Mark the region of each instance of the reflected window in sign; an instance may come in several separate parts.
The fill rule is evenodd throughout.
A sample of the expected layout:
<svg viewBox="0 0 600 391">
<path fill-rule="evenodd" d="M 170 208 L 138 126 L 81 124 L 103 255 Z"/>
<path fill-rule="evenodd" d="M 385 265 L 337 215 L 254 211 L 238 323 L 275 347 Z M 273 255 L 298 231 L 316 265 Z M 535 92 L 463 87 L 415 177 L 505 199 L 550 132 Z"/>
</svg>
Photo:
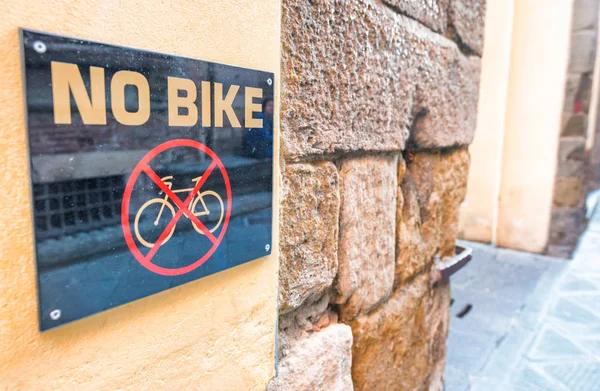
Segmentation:
<svg viewBox="0 0 600 391">
<path fill-rule="evenodd" d="M 125 181 L 122 175 L 97 177 L 57 182 L 34 184 L 33 189 L 34 201 L 36 234 L 39 239 L 57 238 L 75 233 L 101 228 L 108 225 L 118 224 L 120 217 L 120 212 L 122 197 L 125 186 Z"/>
</svg>

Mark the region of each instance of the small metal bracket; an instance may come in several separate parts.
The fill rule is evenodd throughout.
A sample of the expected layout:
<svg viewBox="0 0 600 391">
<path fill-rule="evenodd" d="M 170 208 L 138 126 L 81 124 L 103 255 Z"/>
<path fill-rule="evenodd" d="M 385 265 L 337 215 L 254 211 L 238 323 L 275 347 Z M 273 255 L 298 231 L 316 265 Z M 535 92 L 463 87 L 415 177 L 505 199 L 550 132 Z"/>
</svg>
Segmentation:
<svg viewBox="0 0 600 391">
<path fill-rule="evenodd" d="M 451 275 L 455 273 L 467 264 L 472 258 L 472 254 L 473 250 L 470 248 L 459 246 L 455 246 L 455 256 L 451 258 L 446 258 L 442 260 L 437 259 L 431 271 L 431 281 L 434 286 L 441 282 L 449 279 Z"/>
</svg>

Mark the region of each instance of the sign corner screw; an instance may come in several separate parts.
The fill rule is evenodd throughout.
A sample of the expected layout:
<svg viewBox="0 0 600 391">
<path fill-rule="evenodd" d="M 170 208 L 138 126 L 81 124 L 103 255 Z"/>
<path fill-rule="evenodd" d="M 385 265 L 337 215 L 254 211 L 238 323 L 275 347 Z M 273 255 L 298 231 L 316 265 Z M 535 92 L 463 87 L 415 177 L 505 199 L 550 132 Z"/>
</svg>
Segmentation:
<svg viewBox="0 0 600 391">
<path fill-rule="evenodd" d="M 271 78 L 269 78 L 267 79 L 267 83 L 270 87 L 271 86 L 273 82 Z"/>
<path fill-rule="evenodd" d="M 38 40 L 33 42 L 33 49 L 38 53 L 42 54 L 46 52 L 47 48 L 46 44 L 43 42 Z"/>
<path fill-rule="evenodd" d="M 60 309 L 56 309 L 50 312 L 50 317 L 52 320 L 56 320 L 60 319 L 61 315 L 61 311 Z"/>
</svg>

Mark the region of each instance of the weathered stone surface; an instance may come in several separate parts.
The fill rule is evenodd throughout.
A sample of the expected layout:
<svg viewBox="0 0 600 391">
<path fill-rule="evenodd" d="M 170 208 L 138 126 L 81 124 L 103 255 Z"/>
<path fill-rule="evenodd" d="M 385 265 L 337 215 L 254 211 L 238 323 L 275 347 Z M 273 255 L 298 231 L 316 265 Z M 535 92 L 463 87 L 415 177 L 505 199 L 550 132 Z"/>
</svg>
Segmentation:
<svg viewBox="0 0 600 391">
<path fill-rule="evenodd" d="M 585 136 L 587 125 L 587 115 L 583 114 L 574 114 L 569 116 L 568 116 L 566 124 L 563 128 L 561 136 L 566 137 L 581 137 Z"/>
<path fill-rule="evenodd" d="M 582 74 L 568 74 L 566 83 L 564 104 L 563 111 L 566 114 L 578 114 L 580 113 L 585 114 L 589 113 L 591 99 L 591 95 L 593 82 L 592 75 L 588 73 Z"/>
<path fill-rule="evenodd" d="M 443 152 L 419 152 L 415 154 L 412 163 L 408 164 L 407 171 L 401 183 L 402 204 L 398 203 L 398 226 L 395 281 L 395 288 L 412 276 L 422 271 L 432 263 L 435 255 L 442 257 L 453 255 L 457 235 L 460 204 L 466 196 L 469 162 L 469 155 L 466 149 Z"/>
<path fill-rule="evenodd" d="M 284 359 L 289 353 L 291 348 L 297 340 L 306 338 L 316 331 L 319 331 L 328 325 L 338 323 L 338 315 L 336 311 L 331 310 L 329 303 L 330 297 L 329 293 L 327 293 L 317 300 L 305 302 L 302 306 L 290 312 L 280 315 L 279 320 L 279 334 L 278 332 L 279 357 Z"/>
<path fill-rule="evenodd" d="M 410 147 L 416 149 L 430 149 L 449 148 L 467 145 L 472 142 L 476 126 L 479 88 L 479 80 L 481 69 L 481 61 L 478 57 L 450 56 L 449 52 L 440 53 L 440 57 L 433 56 L 433 61 L 443 64 L 444 70 L 433 73 L 417 86 L 417 114 L 412 127 L 409 143 Z"/>
<path fill-rule="evenodd" d="M 585 149 L 586 139 L 583 137 L 565 137 L 560 139 L 559 145 L 557 177 L 569 177 L 581 175 L 584 171 L 585 165 Z"/>
<path fill-rule="evenodd" d="M 554 206 L 561 207 L 575 207 L 582 206 L 585 202 L 584 186 L 583 185 L 584 178 L 578 177 L 565 177 L 563 178 L 557 178 L 555 182 L 553 201 Z"/>
<path fill-rule="evenodd" d="M 581 77 L 576 97 L 576 101 L 581 102 L 581 109 L 583 113 L 589 113 L 592 95 L 593 79 L 593 75 L 589 73 L 584 73 Z"/>
<path fill-rule="evenodd" d="M 326 289 L 330 287 L 337 272 L 337 252 L 339 204 L 339 183 L 337 169 L 333 163 L 322 163 L 320 164 L 288 164 L 283 173 L 283 182 L 281 198 L 280 223 L 280 278 L 279 297 L 280 313 L 285 313 L 299 306 L 308 299 L 320 297 Z"/>
<path fill-rule="evenodd" d="M 402 205 L 398 204 L 397 214 L 398 214 L 396 263 L 394 285 L 396 287 L 400 286 L 403 282 L 415 274 L 424 269 L 429 262 L 421 236 L 421 219 L 418 200 L 418 195 L 415 183 L 411 175 L 405 175 L 401 183 L 398 198 L 403 200 Z"/>
<path fill-rule="evenodd" d="M 575 247 L 571 245 L 569 246 L 563 246 L 549 245 L 547 249 L 546 254 L 549 256 L 560 258 L 571 258 L 573 252 Z"/>
<path fill-rule="evenodd" d="M 391 292 L 394 276 L 395 229 L 397 181 L 397 156 L 390 157 L 366 157 L 342 161 L 340 171 L 340 190 L 341 195 L 339 253 L 339 272 L 336 282 L 337 297 L 335 302 L 340 304 L 341 318 L 346 321 L 361 313 L 368 312 L 388 297 Z"/>
<path fill-rule="evenodd" d="M 449 12 L 448 16 L 450 26 L 453 27 L 461 42 L 480 57 L 483 53 L 485 16 L 486 10 L 486 0 L 450 0 Z"/>
<path fill-rule="evenodd" d="M 436 183 L 441 184 L 441 197 L 442 203 L 441 210 L 442 216 L 441 231 L 441 242 L 439 248 L 439 253 L 441 257 L 454 256 L 454 250 L 458 232 L 458 225 L 460 209 L 460 205 L 464 200 L 466 196 L 468 180 L 468 174 L 470 162 L 470 156 L 467 149 L 460 149 L 458 150 L 442 152 L 440 162 L 436 170 Z"/>
<path fill-rule="evenodd" d="M 563 105 L 563 113 L 573 113 L 575 106 L 575 98 L 579 88 L 581 78 L 581 74 L 568 74 L 565 86 L 565 95 Z"/>
<path fill-rule="evenodd" d="M 575 31 L 584 29 L 588 28 L 592 28 L 597 25 L 598 19 L 598 4 L 599 4 L 597 0 L 575 0 L 573 6 L 572 25 L 572 29 Z"/>
<path fill-rule="evenodd" d="M 435 367 L 442 367 L 445 356 L 445 341 L 448 331 L 449 285 L 445 284 L 430 291 L 427 275 L 422 275 L 402 290 L 396 291 L 389 301 L 368 315 L 358 317 L 350 323 L 354 337 L 352 373 L 355 389 L 372 391 L 383 390 L 427 390 L 432 382 L 439 383 L 439 370 L 431 371 Z"/>
<path fill-rule="evenodd" d="M 287 356 L 280 361 L 278 371 L 278 376 L 272 380 L 268 387 L 268 391 L 315 391 L 322 390 L 343 391 L 352 390 L 351 368 L 352 358 L 351 354 L 352 334 L 350 327 L 342 324 L 334 324 L 295 342 Z"/>
<path fill-rule="evenodd" d="M 590 152 L 590 160 L 589 177 L 590 189 L 600 189 L 600 132 L 596 132 L 593 146 Z M 599 120 L 597 126 L 600 126 L 600 122 Z"/>
<path fill-rule="evenodd" d="M 595 58 L 596 42 L 596 31 L 583 30 L 585 31 L 574 32 L 571 37 L 570 63 L 568 69 L 570 73 L 584 73 L 593 71 Z"/>
<path fill-rule="evenodd" d="M 285 0 L 283 4 L 282 27 L 282 56 L 283 72 L 281 125 L 282 133 L 282 151 L 287 160 L 299 159 L 303 156 L 352 151 L 395 151 L 403 149 L 414 118 L 419 114 L 421 126 L 416 127 L 413 137 L 415 145 L 425 147 L 445 147 L 468 144 L 472 139 L 476 121 L 479 73 L 479 59 L 464 57 L 455 43 L 433 32 L 419 23 L 367 0 L 327 0 L 312 2 L 301 0 Z"/>
<path fill-rule="evenodd" d="M 586 225 L 585 221 L 585 208 L 553 208 L 550 227 L 549 241 L 549 245 L 564 246 L 575 246 Z"/>
<path fill-rule="evenodd" d="M 444 32 L 447 26 L 447 12 L 449 0 L 383 0 L 383 3 L 388 5 L 394 10 L 418 21 L 438 32 Z"/>
</svg>

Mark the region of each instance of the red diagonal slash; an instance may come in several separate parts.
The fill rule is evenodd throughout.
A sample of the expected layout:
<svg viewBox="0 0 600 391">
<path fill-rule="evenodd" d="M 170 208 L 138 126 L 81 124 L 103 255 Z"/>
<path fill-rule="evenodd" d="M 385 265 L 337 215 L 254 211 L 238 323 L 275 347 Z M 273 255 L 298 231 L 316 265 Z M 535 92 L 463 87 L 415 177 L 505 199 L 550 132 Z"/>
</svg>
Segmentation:
<svg viewBox="0 0 600 391">
<path fill-rule="evenodd" d="M 231 214 L 232 204 L 232 192 L 228 174 L 219 156 L 213 151 L 198 141 L 186 139 L 173 139 L 165 142 L 155 147 L 148 152 L 133 169 L 124 191 L 121 209 L 121 223 L 125 241 L 134 258 L 144 267 L 154 273 L 165 276 L 180 276 L 195 270 L 206 262 L 217 250 L 225 235 Z M 196 184 L 183 202 L 167 187 L 153 170 L 149 167 L 149 163 L 156 157 L 169 149 L 182 147 L 195 149 L 202 152 L 212 159 L 211 163 L 216 162 L 216 167 L 223 177 L 227 199 L 227 203 L 222 227 L 215 241 L 215 237 L 211 235 L 206 235 L 212 243 L 212 247 L 193 262 L 183 266 L 172 268 L 167 268 L 151 263 L 153 257 L 164 242 L 169 233 L 184 213 L 199 230 L 205 229 L 202 233 L 208 231 L 204 225 L 191 213 L 190 206 L 208 177 L 215 168 L 212 164 L 204 173 L 203 180 Z M 142 172 L 146 173 L 165 193 L 179 209 L 167 228 L 162 232 L 159 239 L 146 255 L 142 254 L 133 237 L 130 224 L 130 204 L 134 187 Z"/>
<path fill-rule="evenodd" d="M 143 170 L 176 205 L 179 209 L 168 225 L 163 231 L 153 246 L 145 257 L 147 261 L 150 261 L 158 250 L 174 226 L 184 213 L 195 225 L 196 225 L 213 244 L 217 244 L 218 240 L 207 228 L 193 213 L 189 208 L 190 204 L 217 165 L 214 160 L 196 184 L 183 203 L 178 196 L 171 191 L 151 167 L 147 165 L 143 166 Z"/>
</svg>

